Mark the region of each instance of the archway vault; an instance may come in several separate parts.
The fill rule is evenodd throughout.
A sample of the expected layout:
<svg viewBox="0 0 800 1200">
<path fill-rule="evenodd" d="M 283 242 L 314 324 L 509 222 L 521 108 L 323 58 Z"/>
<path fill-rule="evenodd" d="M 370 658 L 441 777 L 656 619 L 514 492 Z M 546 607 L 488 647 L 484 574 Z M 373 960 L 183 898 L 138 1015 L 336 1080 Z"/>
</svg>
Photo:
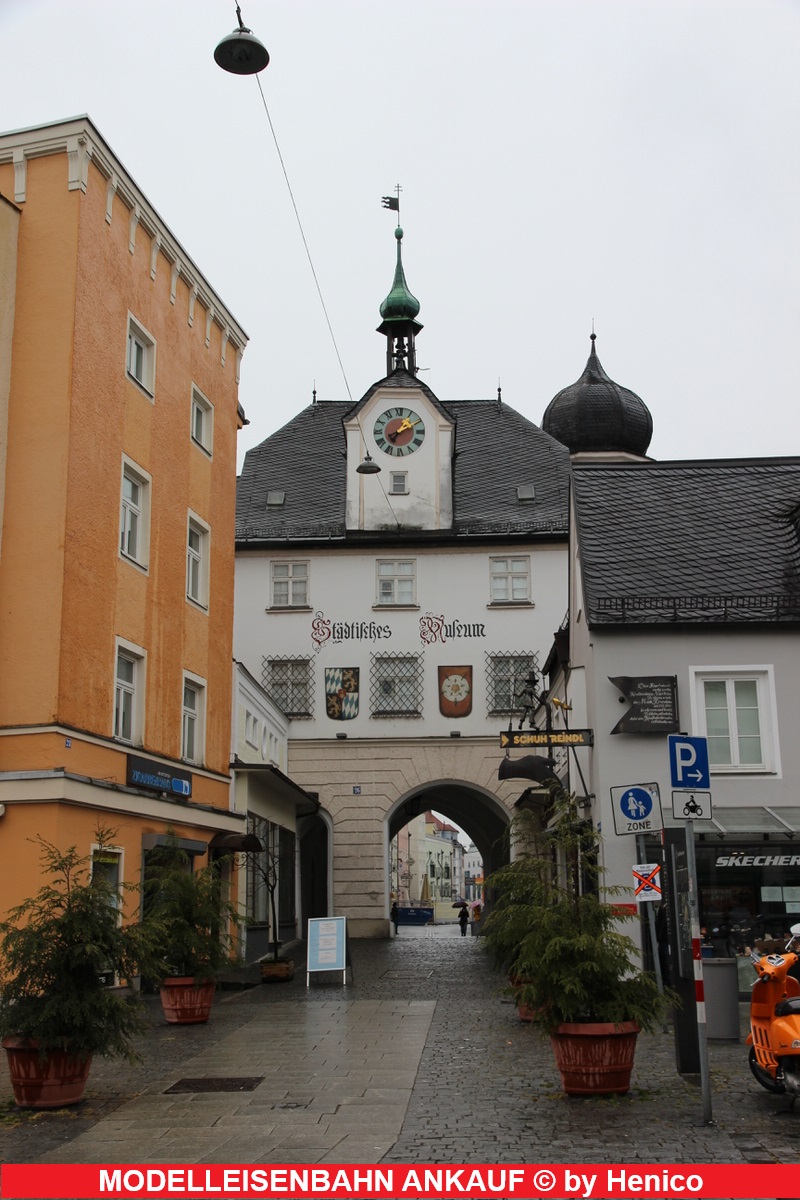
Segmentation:
<svg viewBox="0 0 800 1200">
<path fill-rule="evenodd" d="M 412 789 L 398 798 L 387 814 L 388 836 L 390 842 L 413 817 L 430 810 L 435 810 L 463 829 L 475 844 L 483 860 L 485 872 L 490 873 L 509 859 L 506 834 L 511 814 L 495 795 L 476 784 L 456 779 L 441 779 L 428 782 Z"/>
</svg>

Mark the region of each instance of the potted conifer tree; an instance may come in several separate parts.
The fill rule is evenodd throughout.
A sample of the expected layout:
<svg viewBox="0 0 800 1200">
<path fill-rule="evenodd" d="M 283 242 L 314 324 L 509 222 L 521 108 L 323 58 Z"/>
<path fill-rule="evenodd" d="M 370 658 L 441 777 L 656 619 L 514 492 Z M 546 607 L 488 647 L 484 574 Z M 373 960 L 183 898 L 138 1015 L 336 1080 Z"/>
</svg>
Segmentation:
<svg viewBox="0 0 800 1200">
<path fill-rule="evenodd" d="M 154 962 L 158 930 L 151 924 L 125 923 L 124 898 L 101 872 L 92 873 L 93 862 L 114 845 L 114 830 L 98 829 L 94 854 L 81 856 L 74 845 L 65 850 L 38 837 L 44 880 L 37 893 L 11 910 L 0 926 L 0 1031 L 8 1060 L 15 1100 L 22 1107 L 48 1108 L 77 1103 L 82 1098 L 94 1054 L 137 1059 L 133 1041 L 143 1026 L 138 993 L 125 986 L 107 986 L 111 973 L 118 984 L 126 985 Z"/>
<path fill-rule="evenodd" d="M 161 969 L 157 980 L 165 1019 L 172 1024 L 193 1024 L 206 1022 L 210 1015 L 218 976 L 225 967 L 233 965 L 234 959 L 231 931 L 241 921 L 236 908 L 225 898 L 222 880 L 213 864 L 194 870 L 192 859 L 182 848 L 174 833 L 170 833 L 167 843 L 151 853 L 143 881 L 144 909 L 148 919 L 156 922 L 161 932 L 159 955 Z"/>
<path fill-rule="evenodd" d="M 638 1031 L 652 1029 L 676 996 L 660 992 L 655 977 L 640 966 L 637 946 L 620 926 L 625 917 L 610 890 L 600 888 L 598 857 L 599 833 L 578 814 L 574 798 L 557 788 L 552 791 L 546 821 L 541 822 L 532 811 L 520 812 L 511 830 L 517 852 L 512 862 L 496 871 L 487 883 L 496 898 L 484 931 L 484 945 L 513 977 L 515 997 L 535 1015 L 537 1026 L 551 1039 L 564 1090 L 569 1094 L 624 1092 L 628 1091 Z"/>
</svg>

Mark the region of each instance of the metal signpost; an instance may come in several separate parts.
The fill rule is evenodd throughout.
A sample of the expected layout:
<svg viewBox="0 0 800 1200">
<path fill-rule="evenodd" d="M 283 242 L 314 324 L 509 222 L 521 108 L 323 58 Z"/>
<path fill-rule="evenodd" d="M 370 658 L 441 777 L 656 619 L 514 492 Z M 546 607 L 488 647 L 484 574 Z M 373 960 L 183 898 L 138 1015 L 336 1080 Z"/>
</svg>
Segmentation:
<svg viewBox="0 0 800 1200">
<path fill-rule="evenodd" d="M 636 851 L 641 859 L 644 855 L 644 839 L 646 834 L 657 832 L 664 826 L 658 785 L 653 783 L 611 788 L 612 807 L 616 832 L 620 835 L 636 834 Z M 661 895 L 660 864 L 649 863 L 633 866 L 635 898 L 637 902 L 659 899 Z M 659 991 L 663 990 L 653 908 L 648 904 L 647 917 L 651 946 Z"/>
<path fill-rule="evenodd" d="M 682 802 L 675 797 L 683 797 L 682 814 L 685 819 L 685 835 L 693 968 L 704 1122 L 710 1124 L 712 1120 L 712 1107 L 708 1055 L 705 1000 L 699 913 L 699 902 L 693 821 L 699 819 L 708 819 L 711 814 L 711 793 L 707 790 L 710 786 L 710 776 L 707 739 L 674 733 L 667 738 L 672 787 L 680 791 L 673 792 L 673 813 L 677 816 L 677 808 Z"/>
</svg>

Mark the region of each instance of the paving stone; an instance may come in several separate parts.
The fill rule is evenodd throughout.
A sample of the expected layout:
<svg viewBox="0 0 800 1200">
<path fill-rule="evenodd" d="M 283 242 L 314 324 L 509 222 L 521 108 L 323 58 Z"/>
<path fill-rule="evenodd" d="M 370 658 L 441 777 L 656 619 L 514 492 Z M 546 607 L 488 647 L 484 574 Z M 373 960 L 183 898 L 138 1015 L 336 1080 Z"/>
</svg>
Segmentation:
<svg viewBox="0 0 800 1200">
<path fill-rule="evenodd" d="M 10 1115 L 0 1127 L 0 1160 L 10 1162 L 348 1162 L 352 1163 L 495 1162 L 797 1162 L 800 1158 L 800 1113 L 788 1115 L 789 1101 L 759 1089 L 747 1068 L 747 1047 L 734 1042 L 710 1044 L 713 1126 L 702 1126 L 700 1088 L 676 1074 L 671 1032 L 640 1036 L 630 1095 L 609 1099 L 564 1097 L 548 1042 L 519 1020 L 477 939 L 451 940 L 437 931 L 431 939 L 401 929 L 401 937 L 385 942 L 352 941 L 353 983 L 306 984 L 301 970 L 293 983 L 218 995 L 208 1026 L 178 1027 L 165 1025 L 157 998 L 148 998 L 150 1026 L 140 1045 L 143 1061 L 137 1065 L 101 1060 L 94 1062 L 85 1101 L 70 1110 Z M 254 1092 L 164 1096 L 164 1089 L 180 1079 L 202 1075 L 266 1076 Z M 11 1098 L 5 1076 L 0 1079 L 0 1103 Z"/>
</svg>

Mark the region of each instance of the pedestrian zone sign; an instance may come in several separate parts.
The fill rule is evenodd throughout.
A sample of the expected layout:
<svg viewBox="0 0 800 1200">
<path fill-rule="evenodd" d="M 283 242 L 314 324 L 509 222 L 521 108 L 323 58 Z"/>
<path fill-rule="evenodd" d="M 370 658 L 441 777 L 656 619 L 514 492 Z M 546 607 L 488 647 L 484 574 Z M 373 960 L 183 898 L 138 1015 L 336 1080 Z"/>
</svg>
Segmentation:
<svg viewBox="0 0 800 1200">
<path fill-rule="evenodd" d="M 612 806 L 616 833 L 620 835 L 633 834 L 644 834 L 661 830 L 663 825 L 659 788 L 656 783 L 611 787 Z"/>
<path fill-rule="evenodd" d="M 663 895 L 661 883 L 661 864 L 648 863 L 633 866 L 633 877 L 634 895 L 637 902 L 650 901 L 658 901 L 662 899 Z"/>
</svg>

